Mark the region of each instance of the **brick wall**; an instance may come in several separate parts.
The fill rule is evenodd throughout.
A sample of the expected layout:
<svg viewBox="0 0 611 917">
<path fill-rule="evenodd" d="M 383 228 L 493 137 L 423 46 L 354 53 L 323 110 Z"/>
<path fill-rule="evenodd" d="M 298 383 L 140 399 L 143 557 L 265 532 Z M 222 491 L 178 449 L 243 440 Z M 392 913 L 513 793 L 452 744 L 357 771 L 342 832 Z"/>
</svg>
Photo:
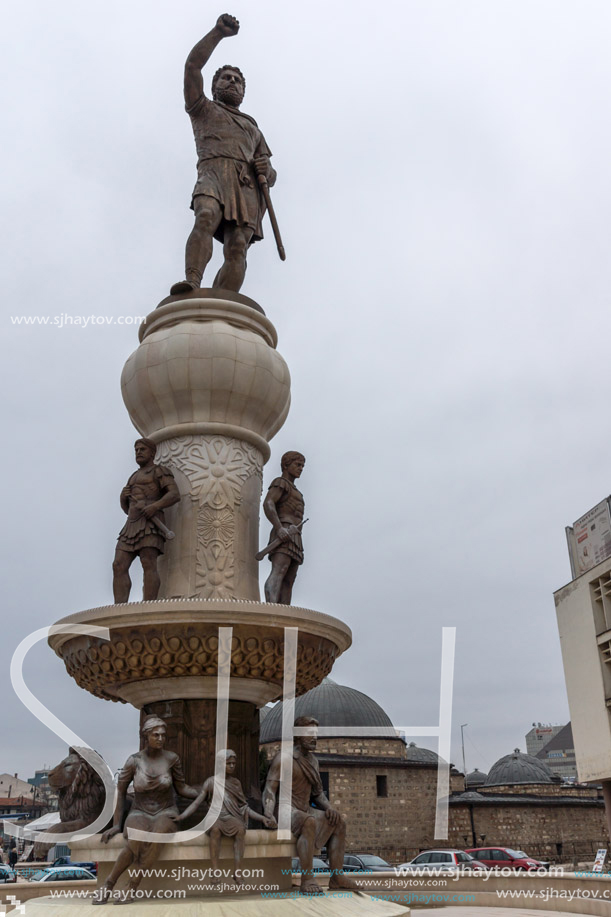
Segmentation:
<svg viewBox="0 0 611 917">
<path fill-rule="evenodd" d="M 423 847 L 432 846 L 436 797 L 436 769 L 413 767 L 379 767 L 331 766 L 325 762 L 324 769 L 329 775 L 329 797 L 332 805 L 340 810 L 348 818 L 347 851 L 378 854 L 392 862 L 404 861 L 411 850 L 415 854 Z M 387 797 L 378 797 L 379 777 L 385 778 Z"/>
<path fill-rule="evenodd" d="M 320 737 L 317 741 L 316 754 L 336 754 L 358 756 L 392 757 L 399 759 L 406 759 L 407 754 L 405 744 L 401 739 L 367 738 L 346 738 Z M 262 746 L 270 761 L 280 748 L 280 742 L 273 742 Z"/>
<path fill-rule="evenodd" d="M 602 799 L 602 791 L 592 786 L 545 784 L 524 784 L 520 785 L 510 785 L 487 787 L 477 787 L 476 791 L 484 795 L 512 794 L 542 796 L 551 798 L 560 797 Z"/>
<path fill-rule="evenodd" d="M 476 845 L 472 841 L 471 819 L 468 805 L 452 804 L 450 808 L 450 832 L 449 845 L 458 847 L 485 846 L 504 846 L 524 850 L 531 855 L 558 860 L 570 860 L 574 855 L 590 856 L 600 847 L 609 847 L 609 842 L 604 807 L 572 805 L 568 802 L 562 805 L 548 806 L 501 804 L 490 806 L 472 806 L 476 835 Z M 485 842 L 480 838 L 485 835 Z"/>
</svg>

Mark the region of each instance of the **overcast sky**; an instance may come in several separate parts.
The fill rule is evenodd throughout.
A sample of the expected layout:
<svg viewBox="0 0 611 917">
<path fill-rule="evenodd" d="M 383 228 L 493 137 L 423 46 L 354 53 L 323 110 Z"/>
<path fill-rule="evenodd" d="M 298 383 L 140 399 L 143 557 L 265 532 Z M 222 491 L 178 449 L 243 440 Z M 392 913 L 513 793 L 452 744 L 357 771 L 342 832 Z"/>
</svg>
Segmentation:
<svg viewBox="0 0 611 917">
<path fill-rule="evenodd" d="M 279 348 L 292 370 L 291 416 L 273 442 L 264 486 L 276 475 L 282 451 L 299 448 L 308 458 L 301 484 L 307 503 L 306 560 L 297 580 L 294 602 L 338 617 L 353 628 L 354 646 L 337 662 L 331 677 L 377 699 L 398 726 L 438 722 L 441 627 L 457 627 L 453 760 L 461 764 L 460 725 L 465 723 L 467 769 L 484 769 L 519 746 L 533 721 L 566 723 L 568 712 L 552 592 L 571 579 L 564 528 L 611 491 L 609 412 L 611 125 L 609 114 L 611 5 L 605 0 L 391 0 L 385 2 L 234 2 L 241 32 L 217 49 L 205 77 L 223 63 L 236 63 L 248 79 L 243 110 L 256 117 L 274 154 L 278 180 L 273 195 L 288 257 L 280 263 L 266 219 L 266 241 L 251 249 L 244 292 L 260 303 L 279 331 Z M 133 430 L 120 396 L 119 373 L 138 340 L 131 326 L 35 327 L 12 324 L 11 315 L 131 316 L 149 313 L 181 276 L 197 157 L 181 94 L 184 58 L 225 9 L 193 0 L 34 1 L 9 6 L 2 28 L 3 214 L 4 563 L 0 769 L 26 777 L 65 756 L 66 746 L 19 704 L 7 674 L 12 652 L 22 638 L 68 614 L 112 602 L 110 563 L 123 518 L 118 494 L 133 469 Z M 138 714 L 132 707 L 97 700 L 78 688 L 45 643 L 30 652 L 24 669 L 27 685 L 116 769 L 138 745 Z"/>
</svg>

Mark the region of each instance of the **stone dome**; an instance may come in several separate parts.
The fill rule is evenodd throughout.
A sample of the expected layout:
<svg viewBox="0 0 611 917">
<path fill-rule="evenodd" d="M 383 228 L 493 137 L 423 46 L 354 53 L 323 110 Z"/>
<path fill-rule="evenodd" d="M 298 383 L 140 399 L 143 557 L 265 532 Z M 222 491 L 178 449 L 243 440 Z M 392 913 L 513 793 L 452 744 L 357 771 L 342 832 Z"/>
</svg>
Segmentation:
<svg viewBox="0 0 611 917">
<path fill-rule="evenodd" d="M 307 715 L 317 719 L 321 727 L 337 727 L 341 737 L 341 726 L 352 727 L 386 727 L 390 730 L 387 738 L 396 738 L 392 722 L 383 709 L 372 699 L 363 693 L 349 687 L 340 685 L 328 678 L 324 678 L 321 684 L 297 698 L 295 702 L 295 717 Z M 262 744 L 281 740 L 282 723 L 282 702 L 278 702 L 267 714 L 261 725 L 260 740 Z"/>
<path fill-rule="evenodd" d="M 484 785 L 489 786 L 524 784 L 549 784 L 553 782 L 551 769 L 541 760 L 533 756 L 521 753 L 519 749 L 515 749 L 512 754 L 504 756 L 495 763 L 491 769 Z"/>
<path fill-rule="evenodd" d="M 466 787 L 471 788 L 481 786 L 485 784 L 488 776 L 485 772 L 481 772 L 475 767 L 474 771 L 468 774 L 465 779 L 465 783 Z"/>
<path fill-rule="evenodd" d="M 273 708 L 268 705 L 260 708 L 259 713 L 259 719 L 261 725 L 264 719 L 266 718 Z"/>
<path fill-rule="evenodd" d="M 407 745 L 406 752 L 407 760 L 417 763 L 431 763 L 437 765 L 439 757 L 435 751 L 417 746 L 415 742 L 411 742 Z"/>
</svg>

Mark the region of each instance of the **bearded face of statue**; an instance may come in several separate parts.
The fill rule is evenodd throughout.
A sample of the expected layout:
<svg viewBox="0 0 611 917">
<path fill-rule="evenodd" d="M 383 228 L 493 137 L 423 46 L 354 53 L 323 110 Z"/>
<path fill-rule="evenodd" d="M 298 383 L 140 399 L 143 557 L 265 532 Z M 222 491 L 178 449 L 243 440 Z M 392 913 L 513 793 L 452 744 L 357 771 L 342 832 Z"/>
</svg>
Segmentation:
<svg viewBox="0 0 611 917">
<path fill-rule="evenodd" d="M 300 736 L 298 740 L 303 752 L 312 752 L 316 749 L 318 732 L 316 726 L 309 726 L 307 734 Z"/>
<path fill-rule="evenodd" d="M 238 108 L 244 97 L 244 85 L 239 74 L 235 71 L 228 69 L 221 72 L 215 82 L 213 97 L 215 101 L 219 101 L 223 103 Z"/>
<path fill-rule="evenodd" d="M 136 463 L 141 467 L 146 465 L 154 459 L 155 453 L 152 449 L 140 440 L 135 443 L 135 455 Z"/>
</svg>

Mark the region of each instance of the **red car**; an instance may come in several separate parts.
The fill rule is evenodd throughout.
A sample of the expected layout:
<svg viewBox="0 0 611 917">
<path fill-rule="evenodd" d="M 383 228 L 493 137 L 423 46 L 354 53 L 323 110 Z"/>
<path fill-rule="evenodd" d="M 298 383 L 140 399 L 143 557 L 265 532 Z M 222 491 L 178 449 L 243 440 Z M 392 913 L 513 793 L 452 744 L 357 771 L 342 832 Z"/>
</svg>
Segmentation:
<svg viewBox="0 0 611 917">
<path fill-rule="evenodd" d="M 541 868 L 548 868 L 549 863 L 539 861 L 522 851 L 517 851 L 511 848 L 497 847 L 490 847 L 486 848 L 480 848 L 466 849 L 466 853 L 470 854 L 474 858 L 490 868 L 509 868 L 517 870 L 531 870 Z"/>
</svg>

